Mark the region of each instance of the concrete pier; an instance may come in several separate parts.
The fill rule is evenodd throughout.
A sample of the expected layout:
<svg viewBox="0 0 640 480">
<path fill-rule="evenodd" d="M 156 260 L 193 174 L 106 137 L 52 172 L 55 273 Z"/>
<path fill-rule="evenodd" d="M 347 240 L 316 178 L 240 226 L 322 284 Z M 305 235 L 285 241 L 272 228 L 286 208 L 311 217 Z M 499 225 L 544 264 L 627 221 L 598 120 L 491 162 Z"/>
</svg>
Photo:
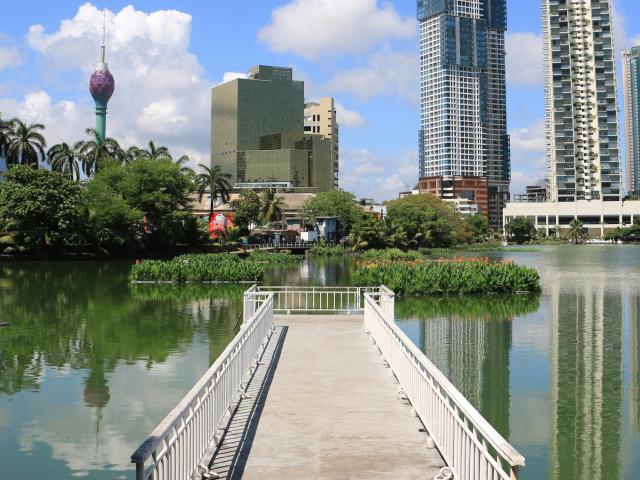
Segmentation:
<svg viewBox="0 0 640 480">
<path fill-rule="evenodd" d="M 241 401 L 211 462 L 212 470 L 224 478 L 269 479 L 432 479 L 444 464 L 438 450 L 427 448 L 427 436 L 419 420 L 411 415 L 411 407 L 397 396 L 398 386 L 363 329 L 363 317 L 359 315 L 344 315 L 276 316 L 276 333 L 272 336 L 261 362 L 247 389 L 247 396 Z"/>
</svg>

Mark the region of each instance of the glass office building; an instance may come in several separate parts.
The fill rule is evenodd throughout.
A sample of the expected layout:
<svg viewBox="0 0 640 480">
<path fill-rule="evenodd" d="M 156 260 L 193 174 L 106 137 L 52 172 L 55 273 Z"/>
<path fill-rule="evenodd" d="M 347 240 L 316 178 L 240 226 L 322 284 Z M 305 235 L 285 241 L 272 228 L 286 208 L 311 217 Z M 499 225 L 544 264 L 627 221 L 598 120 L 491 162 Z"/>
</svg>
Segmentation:
<svg viewBox="0 0 640 480">
<path fill-rule="evenodd" d="M 613 25 L 610 0 L 542 0 L 545 72 L 547 147 L 551 200 L 559 202 L 573 202 L 577 200 L 592 200 L 615 201 L 620 200 L 621 190 L 620 159 L 618 133 L 616 83 L 613 43 Z"/>
<path fill-rule="evenodd" d="M 421 94 L 421 128 L 419 138 L 420 177 L 487 177 L 489 184 L 489 219 L 492 226 L 500 227 L 502 220 L 502 210 L 509 198 L 510 170 L 510 150 L 506 119 L 505 37 L 506 25 L 506 0 L 417 0 L 420 36 Z"/>
<path fill-rule="evenodd" d="M 625 114 L 626 148 L 627 168 L 627 192 L 640 196 L 640 46 L 636 46 L 627 51 L 623 52 L 623 71 Z"/>
</svg>

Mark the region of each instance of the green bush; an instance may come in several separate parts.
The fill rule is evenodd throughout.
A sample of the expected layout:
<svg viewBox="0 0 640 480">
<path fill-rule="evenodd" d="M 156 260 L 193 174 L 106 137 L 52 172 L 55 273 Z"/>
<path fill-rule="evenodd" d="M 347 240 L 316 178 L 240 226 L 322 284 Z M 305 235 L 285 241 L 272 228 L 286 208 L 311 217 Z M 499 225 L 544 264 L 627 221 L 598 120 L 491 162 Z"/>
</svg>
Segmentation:
<svg viewBox="0 0 640 480">
<path fill-rule="evenodd" d="M 368 260 L 384 260 L 388 261 L 403 260 L 416 260 L 425 258 L 425 254 L 413 250 L 405 251 L 395 248 L 389 248 L 391 249 L 378 250 L 374 249 L 366 251 L 362 254 L 362 258 Z"/>
<path fill-rule="evenodd" d="M 300 258 L 290 252 L 268 252 L 257 250 L 253 250 L 250 254 L 248 258 L 253 261 L 261 263 L 270 264 L 294 264 L 299 262 Z"/>
<path fill-rule="evenodd" d="M 183 255 L 167 261 L 147 260 L 133 265 L 130 274 L 130 280 L 136 282 L 172 282 L 176 283 L 195 282 L 225 282 L 258 281 L 262 280 L 265 268 L 264 264 L 249 259 L 245 260 L 234 254 L 192 254 Z"/>
<path fill-rule="evenodd" d="M 510 263 L 494 263 L 480 259 L 458 259 L 454 260 L 399 262 L 362 262 L 351 277 L 355 285 L 362 286 L 374 286 L 385 285 L 399 295 L 462 294 L 493 294 L 498 293 L 533 292 L 540 291 L 539 274 L 535 269 Z"/>
<path fill-rule="evenodd" d="M 327 257 L 332 256 L 344 256 L 349 254 L 349 251 L 345 248 L 341 246 L 332 246 L 316 245 L 309 250 L 310 255 L 317 256 L 323 256 Z"/>
</svg>

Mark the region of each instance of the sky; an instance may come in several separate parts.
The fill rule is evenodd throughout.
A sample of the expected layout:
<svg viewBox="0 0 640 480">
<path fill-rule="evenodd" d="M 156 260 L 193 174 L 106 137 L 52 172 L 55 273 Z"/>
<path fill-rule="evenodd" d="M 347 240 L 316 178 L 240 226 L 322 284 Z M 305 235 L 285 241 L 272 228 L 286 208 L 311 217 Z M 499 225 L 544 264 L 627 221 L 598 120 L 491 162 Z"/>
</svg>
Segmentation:
<svg viewBox="0 0 640 480">
<path fill-rule="evenodd" d="M 245 74 L 251 66 L 262 64 L 293 67 L 295 79 L 304 80 L 307 101 L 330 95 L 337 99 L 341 154 L 340 187 L 362 197 L 388 200 L 416 184 L 418 172 L 419 89 L 418 44 L 415 0 L 235 0 L 231 2 L 194 0 L 109 0 L 88 2 L 76 1 L 24 0 L 20 2 L 3 2 L 0 24 L 0 108 L 3 118 L 19 117 L 27 121 L 46 123 L 48 144 L 81 140 L 85 128 L 94 125 L 93 102 L 88 91 L 88 79 L 98 59 L 103 8 L 107 9 L 107 61 L 116 80 L 116 91 L 109 105 L 107 133 L 125 145 L 144 145 L 150 140 L 169 147 L 174 155 L 188 154 L 196 162 L 208 164 L 210 148 L 210 87 Z M 516 193 L 545 176 L 544 99 L 539 0 L 508 0 L 507 66 L 509 131 L 512 149 L 512 193 Z M 640 40 L 640 3 L 636 0 L 614 0 L 616 51 L 619 60 L 621 51 Z"/>
</svg>

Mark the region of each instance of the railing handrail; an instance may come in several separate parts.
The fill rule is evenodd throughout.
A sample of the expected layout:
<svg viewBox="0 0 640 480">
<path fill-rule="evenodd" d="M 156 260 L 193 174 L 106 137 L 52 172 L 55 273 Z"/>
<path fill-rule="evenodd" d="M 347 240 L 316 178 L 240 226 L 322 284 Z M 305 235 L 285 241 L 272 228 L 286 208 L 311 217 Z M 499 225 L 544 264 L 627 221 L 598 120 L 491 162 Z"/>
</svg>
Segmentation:
<svg viewBox="0 0 640 480">
<path fill-rule="evenodd" d="M 443 389 L 461 414 L 473 424 L 473 428 L 482 436 L 511 467 L 520 467 L 525 465 L 525 458 L 480 414 L 448 379 L 426 356 L 397 325 L 394 318 L 388 319 L 380 306 L 375 300 L 375 294 L 365 293 L 365 302 L 369 302 L 371 306 L 406 353 L 411 355 L 413 363 L 423 368 L 418 370 L 424 377 L 424 370 L 438 383 L 442 390 L 436 389 L 437 394 L 442 395 Z M 452 408 L 451 404 L 442 398 L 448 408 Z M 456 420 L 462 423 L 459 415 L 455 414 Z M 462 424 L 464 428 L 468 430 L 468 425 Z M 434 442 L 438 443 L 438 439 L 434 438 Z M 447 452 L 442 452 L 444 456 Z"/>
<path fill-rule="evenodd" d="M 202 376 L 179 403 L 174 408 L 160 423 L 131 456 L 131 463 L 137 463 L 144 462 L 151 457 L 156 448 L 160 445 L 165 437 L 169 434 L 171 429 L 179 422 L 218 372 L 224 370 L 227 362 L 234 352 L 234 351 L 254 322 L 250 321 L 244 324 L 238 333 L 228 345 L 212 365 Z M 265 309 L 272 308 L 273 294 L 271 294 L 256 311 L 252 317 L 254 321 L 259 320 Z"/>
</svg>

